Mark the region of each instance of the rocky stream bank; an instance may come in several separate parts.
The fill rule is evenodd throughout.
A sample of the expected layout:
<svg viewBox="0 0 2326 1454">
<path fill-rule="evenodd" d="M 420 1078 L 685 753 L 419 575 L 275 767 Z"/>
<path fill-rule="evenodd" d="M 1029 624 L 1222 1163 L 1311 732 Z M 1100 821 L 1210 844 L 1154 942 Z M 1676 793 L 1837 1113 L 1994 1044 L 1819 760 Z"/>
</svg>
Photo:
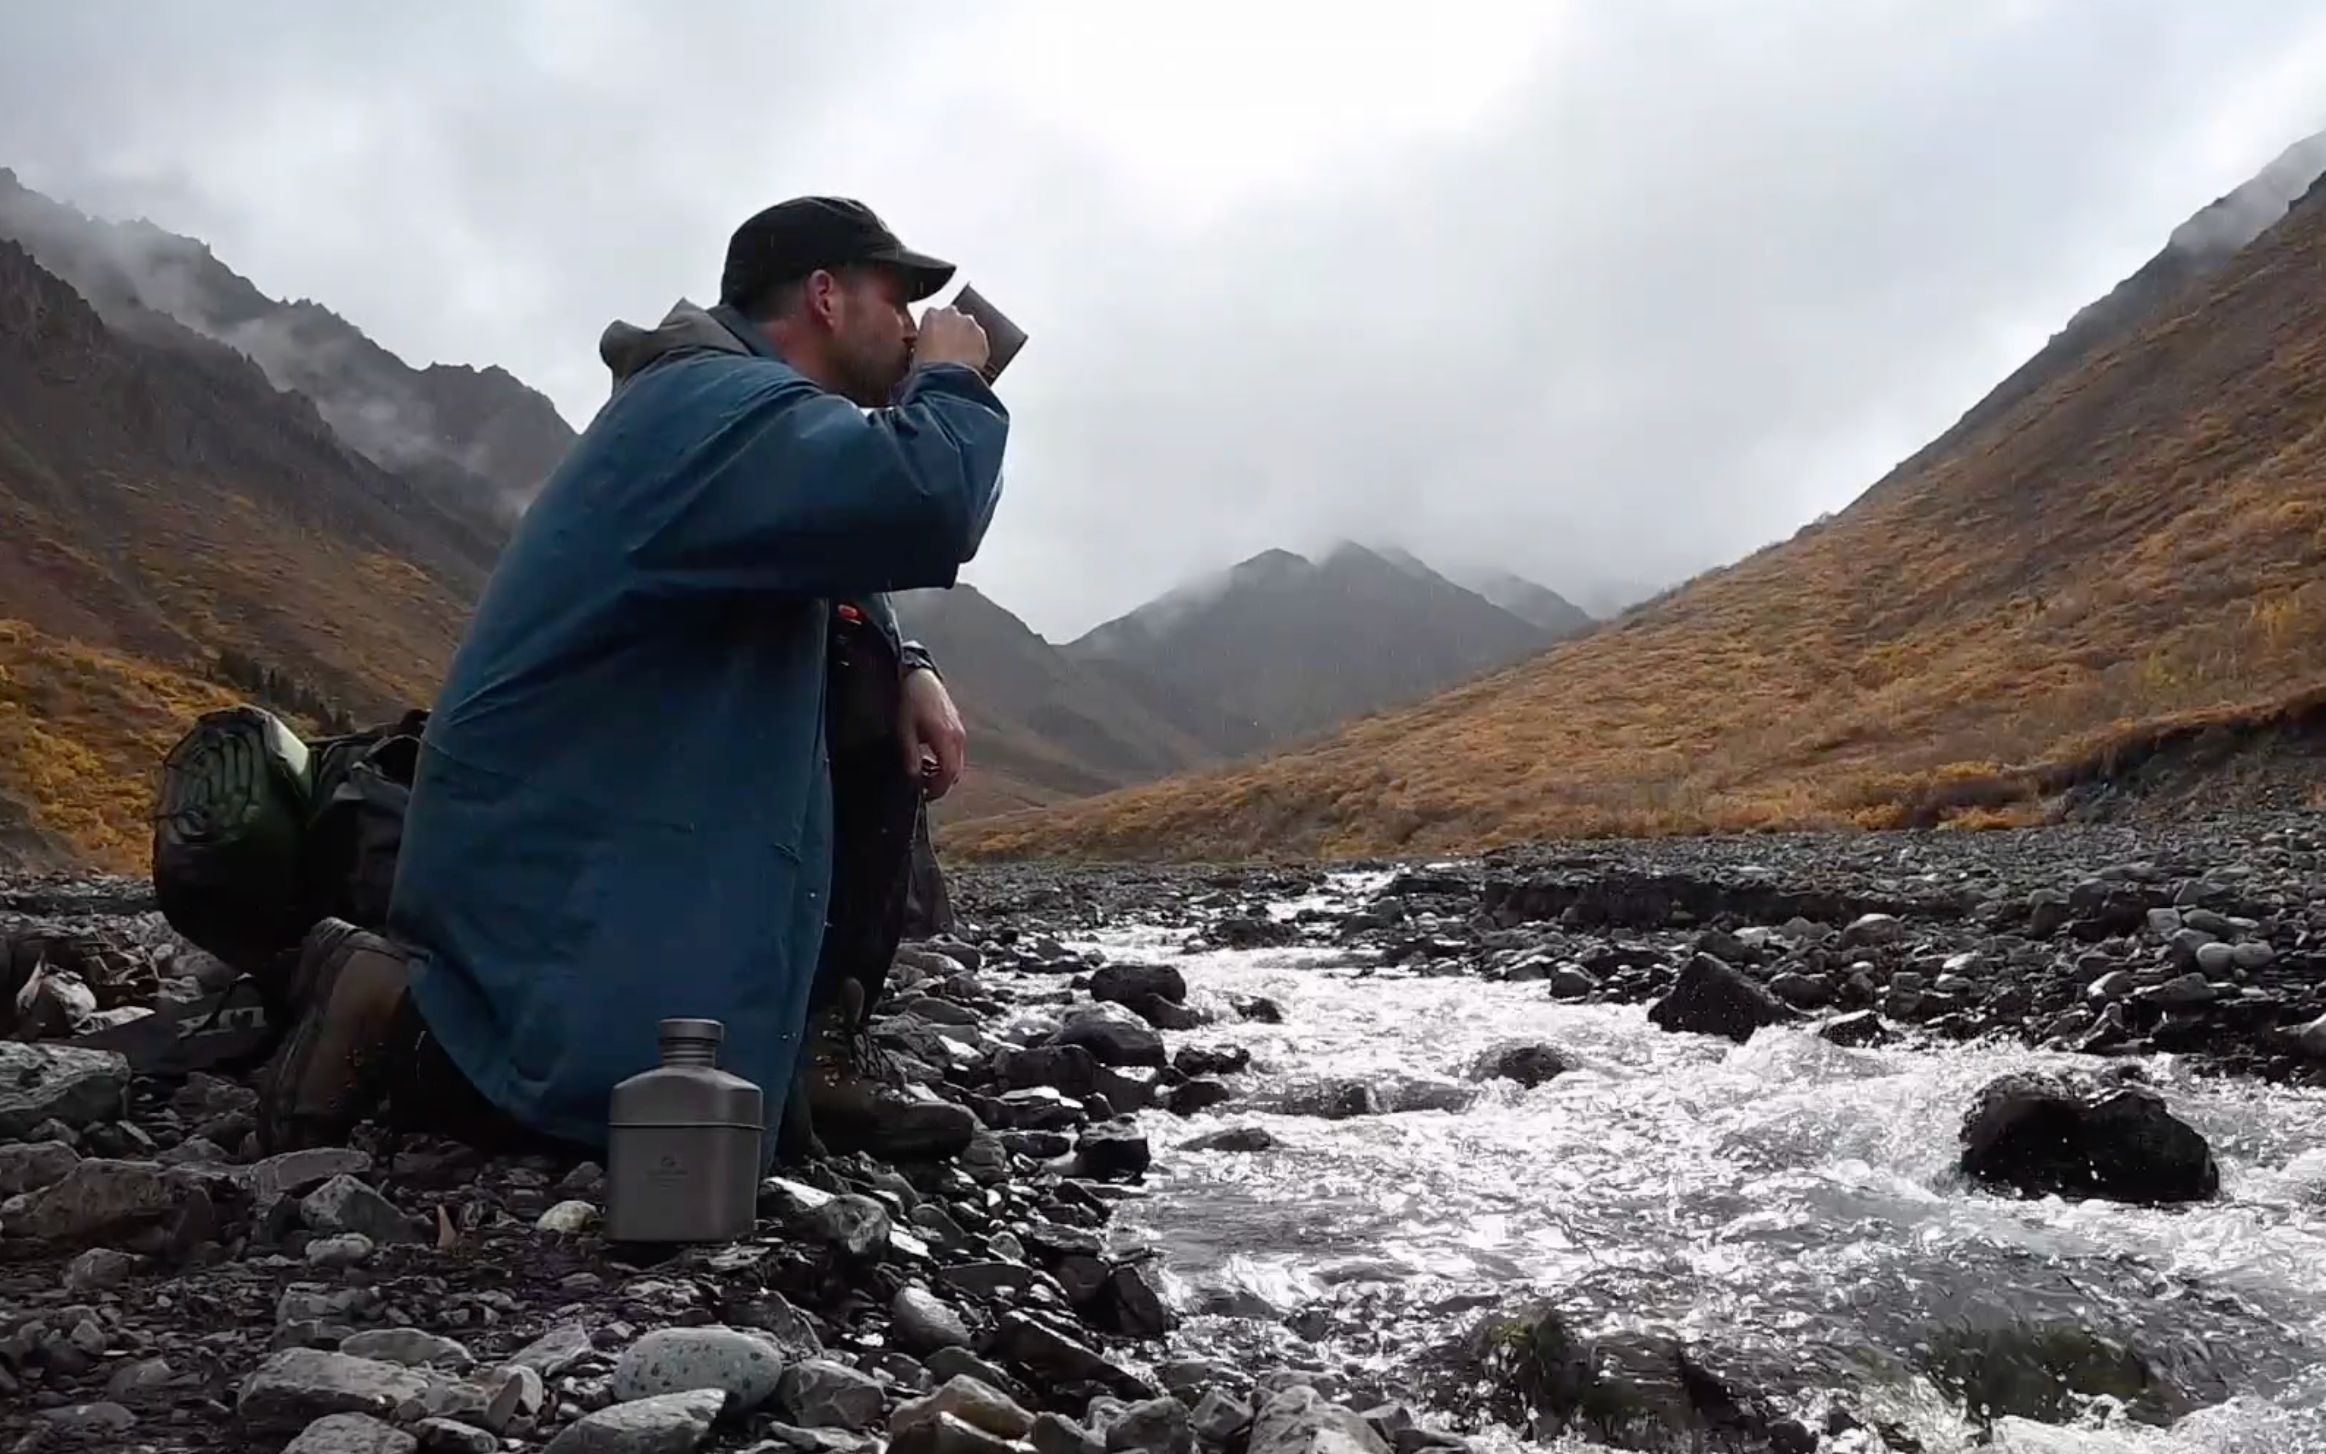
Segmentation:
<svg viewBox="0 0 2326 1454">
<path fill-rule="evenodd" d="M 1351 1321 L 1394 1339 L 1380 1308 L 1217 1307 L 1190 1293 L 1121 1224 L 1175 1157 L 1266 1157 L 1266 1115 L 1337 1124 L 1459 1110 L 1489 1086 L 1540 1087 L 1571 1073 L 1571 1048 L 1538 1038 L 1496 1045 L 1458 1080 L 1376 1073 L 1288 1086 L 1259 1073 L 1235 1026 L 1299 1038 L 1298 1005 L 1189 982 L 1199 955 L 1240 951 L 1413 994 L 1457 976 L 1581 1014 L 1636 1005 L 1673 1037 L 1743 1042 L 1765 1026 L 1801 1032 L 1845 1051 L 2003 1042 L 2075 1052 L 2073 1068 L 1998 1077 L 1958 1101 L 1963 1174 L 1995 1192 L 2175 1206 L 2214 1197 L 2222 1180 L 2210 1147 L 2144 1083 L 2159 1051 L 2214 1075 L 2326 1085 L 2326 823 L 2300 815 L 2187 828 L 1554 846 L 1457 864 L 1152 870 L 992 866 L 957 872 L 960 937 L 903 954 L 877 1037 L 921 1093 L 967 1105 L 985 1128 L 962 1158 L 937 1165 L 837 1157 L 769 1180 L 750 1240 L 674 1251 L 609 1245 L 595 1231 L 604 1185 L 598 1167 L 483 1159 L 455 1145 L 360 1133 L 354 1146 L 262 1158 L 251 1140 L 251 1091 L 236 1073 L 149 1079 L 63 1038 L 216 984 L 217 966 L 175 942 L 135 883 L 31 879 L 0 885 L 0 932 L 13 944 L 13 1040 L 0 1042 L 0 1449 L 749 1451 L 1214 1454 L 1418 1450 L 1568 1433 L 1637 1449 L 1870 1450 L 1929 1447 L 1824 1385 L 1815 1397 L 1664 1327 L 1613 1332 L 1588 1297 L 1459 1302 L 1459 1333 L 1417 1337 L 1394 1358 L 1341 1358 Z M 2074 1396 L 2101 1391 L 2153 1423 L 2192 1408 L 2169 1358 L 2046 1332 L 2041 1343 L 1948 1350 L 1948 1393 L 1973 1411 L 2064 1418 Z M 1137 927 L 1154 952 L 1098 950 L 1093 937 Z M 1180 1335 L 1186 1319 L 1215 1326 L 1199 1347 Z M 1218 1334 L 1223 1315 L 1271 1335 Z"/>
</svg>

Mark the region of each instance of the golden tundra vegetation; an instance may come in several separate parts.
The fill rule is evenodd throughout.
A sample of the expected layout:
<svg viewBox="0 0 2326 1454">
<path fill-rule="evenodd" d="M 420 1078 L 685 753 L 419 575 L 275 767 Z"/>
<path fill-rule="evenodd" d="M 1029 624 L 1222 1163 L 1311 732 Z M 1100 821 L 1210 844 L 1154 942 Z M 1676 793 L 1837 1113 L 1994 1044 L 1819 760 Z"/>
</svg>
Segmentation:
<svg viewBox="0 0 2326 1454">
<path fill-rule="evenodd" d="M 2326 701 L 2326 194 L 2316 190 L 2264 237 L 2047 382 L 1897 469 L 1840 514 L 1646 605 L 1596 633 L 1414 708 L 1369 718 L 1307 749 L 1053 809 L 962 825 L 951 846 L 979 856 L 1233 857 L 1262 852 L 1338 855 L 1471 849 L 1542 837 L 2032 821 L 2058 786 L 2110 757 L 2203 725 L 2265 719 Z"/>
</svg>

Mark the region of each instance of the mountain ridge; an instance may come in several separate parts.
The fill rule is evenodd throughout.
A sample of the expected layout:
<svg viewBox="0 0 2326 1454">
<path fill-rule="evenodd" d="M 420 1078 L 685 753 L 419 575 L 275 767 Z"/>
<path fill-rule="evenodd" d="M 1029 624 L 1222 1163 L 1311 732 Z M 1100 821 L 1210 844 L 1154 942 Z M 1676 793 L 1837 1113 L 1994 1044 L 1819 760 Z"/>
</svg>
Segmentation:
<svg viewBox="0 0 2326 1454">
<path fill-rule="evenodd" d="M 983 856 L 1181 857 L 1458 851 L 1561 836 L 2031 821 L 2051 810 L 2042 795 L 2146 745 L 2298 713 L 2317 694 L 2326 636 L 2326 190 L 2314 173 L 2294 203 L 2243 247 L 2193 268 L 2148 266 L 1995 387 L 1957 422 L 1829 519 L 1673 590 L 1592 633 L 1413 708 L 1363 721 L 1309 750 L 964 829 L 953 846 Z M 2326 147 L 2315 138 L 2288 153 L 2326 166 Z"/>
</svg>

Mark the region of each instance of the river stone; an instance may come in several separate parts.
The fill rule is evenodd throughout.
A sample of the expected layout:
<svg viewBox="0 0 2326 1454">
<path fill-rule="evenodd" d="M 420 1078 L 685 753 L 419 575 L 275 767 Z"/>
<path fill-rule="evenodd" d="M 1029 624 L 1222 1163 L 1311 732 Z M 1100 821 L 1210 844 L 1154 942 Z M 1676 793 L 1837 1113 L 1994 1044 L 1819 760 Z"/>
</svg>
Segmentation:
<svg viewBox="0 0 2326 1454">
<path fill-rule="evenodd" d="M 1485 1054 L 1472 1070 L 1472 1078 L 1480 1080 L 1507 1079 L 1527 1088 L 1535 1088 L 1566 1072 L 1570 1068 L 1563 1056 L 1551 1046 L 1540 1044 L 1514 1044 L 1497 1047 Z"/>
<path fill-rule="evenodd" d="M 878 1447 L 870 1436 L 831 1428 L 805 1428 L 773 1421 L 763 1429 L 766 1438 L 747 1447 L 741 1454 L 873 1454 Z"/>
<path fill-rule="evenodd" d="M 1267 1401 L 1254 1419 L 1248 1443 L 1248 1454 L 1391 1454 L 1390 1447 L 1363 1418 L 1349 1410 L 1329 1403 L 1312 1387 L 1297 1384 Z"/>
<path fill-rule="evenodd" d="M 288 1348 L 272 1354 L 241 1384 L 236 1409 L 243 1423 L 253 1429 L 287 1431 L 304 1428 L 310 1422 L 334 1413 L 360 1413 L 386 1419 L 408 1399 L 419 1399 L 432 1387 L 430 1376 L 393 1364 L 309 1348 Z"/>
<path fill-rule="evenodd" d="M 1740 1043 L 1747 1041 L 1756 1029 L 1788 1020 L 1792 1014 L 1765 991 L 1720 959 L 1699 953 L 1682 969 L 1672 989 L 1648 1011 L 1649 1020 L 1663 1030 L 1720 1035 Z"/>
<path fill-rule="evenodd" d="M 1223 1076 L 1241 1073 L 1249 1068 L 1252 1055 L 1246 1046 L 1203 1047 L 1186 1045 L 1173 1056 L 1172 1066 L 1189 1078 Z"/>
<path fill-rule="evenodd" d="M 1906 934 L 1906 926 L 1896 916 L 1885 913 L 1867 913 L 1856 919 L 1844 930 L 1841 941 L 1843 947 L 1894 945 L 1902 941 Z"/>
<path fill-rule="evenodd" d="M 130 1254 L 114 1248 L 96 1246 L 78 1254 L 66 1265 L 63 1282 L 68 1290 L 76 1292 L 96 1291 L 115 1286 L 124 1281 L 135 1271 L 138 1259 Z"/>
<path fill-rule="evenodd" d="M 773 1343 L 788 1363 L 823 1356 L 824 1348 L 813 1321 L 778 1292 L 767 1290 L 730 1302 L 728 1315 L 730 1324 L 755 1331 Z"/>
<path fill-rule="evenodd" d="M 510 1364 L 529 1368 L 544 1378 L 554 1378 L 594 1351 L 587 1324 L 577 1320 L 554 1325 L 506 1361 Z"/>
<path fill-rule="evenodd" d="M 540 1214 L 535 1223 L 537 1231 L 560 1235 L 580 1235 L 588 1232 L 598 1225 L 601 1218 L 598 1207 L 585 1199 L 568 1199 L 555 1204 Z"/>
<path fill-rule="evenodd" d="M 547 1445 L 544 1454 L 689 1454 L 700 1446 L 724 1407 L 726 1395 L 716 1388 L 705 1388 L 654 1396 L 614 1405 L 589 1415 L 565 1429 Z"/>
<path fill-rule="evenodd" d="M 1853 1048 L 1879 1045 L 1890 1040 L 1890 1033 L 1877 1012 L 1870 1010 L 1861 1010 L 1832 1018 L 1820 1026 L 1817 1033 L 1822 1039 L 1834 1045 Z"/>
<path fill-rule="evenodd" d="M 76 1404 L 41 1410 L 39 1417 L 53 1429 L 83 1436 L 118 1435 L 135 1426 L 138 1421 L 133 1411 L 117 1402 L 101 1401 L 93 1403 Z"/>
<path fill-rule="evenodd" d="M 1055 1044 L 1078 1046 L 1088 1051 L 1099 1063 L 1112 1066 L 1163 1066 L 1166 1062 L 1166 1049 L 1161 1034 L 1137 1015 L 1121 1005 L 1096 1003 L 1070 1010 L 1055 1038 Z"/>
<path fill-rule="evenodd" d="M 346 1233 L 333 1236 L 315 1238 L 308 1243 L 305 1250 L 306 1261 L 318 1267 L 341 1268 L 359 1265 L 369 1259 L 376 1249 L 372 1239 L 359 1233 Z"/>
<path fill-rule="evenodd" d="M 794 1228 L 800 1235 L 835 1248 L 848 1257 L 861 1261 L 873 1258 L 888 1247 L 892 1224 L 888 1213 L 877 1201 L 852 1193 L 834 1196 L 795 1221 Z"/>
<path fill-rule="evenodd" d="M 930 1291 L 920 1287 L 908 1286 L 899 1290 L 892 1302 L 891 1313 L 895 1335 L 900 1346 L 909 1353 L 925 1355 L 946 1347 L 969 1347 L 972 1341 L 970 1331 L 958 1313 Z"/>
<path fill-rule="evenodd" d="M 916 1425 L 948 1415 L 1005 1440 L 1023 1439 L 1033 1427 L 1033 1416 L 1005 1393 L 985 1381 L 969 1376 L 955 1376 L 929 1395 L 900 1405 L 888 1422 L 892 1435 Z"/>
<path fill-rule="evenodd" d="M 1105 1445 L 1080 1424 L 1055 1413 L 1042 1413 L 1036 1419 L 1027 1440 L 1038 1454 L 1105 1454 Z"/>
<path fill-rule="evenodd" d="M 610 1384 L 616 1399 L 627 1401 L 692 1390 L 719 1388 L 733 1396 L 738 1413 L 754 1410 L 775 1396 L 785 1366 L 782 1354 L 769 1339 L 723 1325 L 665 1328 L 646 1334 L 621 1355 Z"/>
<path fill-rule="evenodd" d="M 1164 1397 L 1140 1402 L 1123 1410 L 1106 1428 L 1106 1446 L 1111 1454 L 1127 1454 L 1130 1450 L 1143 1454 L 1193 1454 L 1195 1437 L 1188 1409 L 1175 1398 Z"/>
<path fill-rule="evenodd" d="M 465 1372 L 476 1364 L 474 1356 L 465 1345 L 453 1339 L 414 1328 L 397 1327 L 364 1330 L 342 1340 L 339 1351 L 352 1356 L 370 1358 L 411 1367 L 438 1367 L 458 1373 Z"/>
<path fill-rule="evenodd" d="M 52 1120 L 76 1130 L 120 1116 L 130 1076 L 128 1061 L 119 1053 L 61 1045 L 0 1041 L 0 1141 L 26 1139 L 34 1128 Z"/>
<path fill-rule="evenodd" d="M 495 1454 L 500 1447 L 500 1438 L 487 1430 L 449 1418 L 433 1417 L 421 1420 L 414 1428 L 421 1450 L 429 1454 Z"/>
<path fill-rule="evenodd" d="M 786 1412 L 803 1428 L 867 1429 L 878 1421 L 886 1401 L 878 1381 L 851 1367 L 827 1359 L 813 1358 L 788 1366 L 778 1382 L 778 1396 Z"/>
<path fill-rule="evenodd" d="M 71 1145 L 61 1141 L 49 1140 L 0 1145 L 0 1200 L 46 1188 L 63 1179 L 82 1158 Z"/>
<path fill-rule="evenodd" d="M 2170 1008 L 2207 1004 L 2217 998 L 2217 992 L 2202 972 L 2192 970 L 2163 983 L 2138 991 L 2136 998 Z"/>
<path fill-rule="evenodd" d="M 1101 1291 L 1102 1301 L 1100 1307 L 1103 1322 L 1113 1332 L 1140 1340 L 1160 1338 L 1178 1325 L 1178 1318 L 1163 1300 L 1147 1266 L 1141 1263 L 1125 1263 L 1111 1271 Z"/>
<path fill-rule="evenodd" d="M 1188 1079 L 1164 1095 L 1165 1107 L 1175 1115 L 1192 1116 L 1233 1100 L 1233 1092 L 1224 1082 L 1207 1077 Z"/>
<path fill-rule="evenodd" d="M 1076 1155 L 1081 1174 L 1097 1180 L 1124 1180 L 1142 1176 L 1151 1163 L 1151 1150 L 1147 1139 L 1131 1121 L 1116 1121 L 1091 1126 L 1082 1131 L 1076 1143 Z"/>
<path fill-rule="evenodd" d="M 301 1218 L 310 1229 L 325 1234 L 356 1232 L 371 1238 L 375 1244 L 406 1243 L 421 1240 L 404 1214 L 376 1190 L 349 1173 L 335 1174 L 300 1201 Z"/>
<path fill-rule="evenodd" d="M 1014 1445 L 950 1414 L 940 1414 L 918 1422 L 893 1435 L 889 1447 L 889 1454 L 1016 1454 Z"/>
<path fill-rule="evenodd" d="M 993 1061 L 994 1074 L 1003 1086 L 1014 1090 L 1048 1088 L 1077 1098 L 1089 1095 L 1097 1086 L 1098 1063 L 1090 1051 L 1079 1045 L 1053 1044 L 998 1052 Z"/>
<path fill-rule="evenodd" d="M 1272 1149 L 1280 1144 L 1275 1135 L 1259 1125 L 1227 1128 L 1191 1139 L 1180 1146 L 1184 1150 L 1250 1154 Z"/>
<path fill-rule="evenodd" d="M 418 1439 L 390 1424 L 364 1414 L 342 1413 L 324 1416 L 311 1423 L 283 1450 L 283 1454 L 412 1454 L 418 1447 Z"/>
<path fill-rule="evenodd" d="M 155 1218 L 175 1208 L 184 1194 L 165 1179 L 165 1169 L 152 1162 L 89 1158 L 76 1162 L 59 1181 L 27 1196 L 24 1205 L 8 1219 L 7 1230 L 13 1235 L 49 1240 L 98 1236 L 129 1223 Z"/>
<path fill-rule="evenodd" d="M 266 1158 L 238 1171 L 237 1175 L 255 1199 L 263 1200 L 280 1195 L 299 1195 L 339 1175 L 360 1176 L 371 1170 L 372 1158 L 366 1153 L 351 1148 L 321 1147 L 280 1153 Z"/>
<path fill-rule="evenodd" d="M 2135 991 L 2136 981 L 2131 972 L 2123 969 L 2114 969 L 2099 976 L 2086 989 L 2087 997 L 2097 1003 L 2106 1003 L 2127 997 Z"/>
<path fill-rule="evenodd" d="M 1981 1184 L 2034 1196 L 2096 1197 L 2140 1204 L 2176 1203 L 2210 1198 L 2218 1191 L 2219 1170 L 2202 1135 L 2172 1115 L 2162 1098 L 2143 1088 L 2101 1079 L 2024 1073 L 2005 1076 L 1985 1086 L 1963 1124 L 1961 1166 L 1965 1174 Z"/>
<path fill-rule="evenodd" d="M 1824 1006 L 1832 997 L 1831 985 L 1822 977 L 1786 970 L 1769 979 L 1767 990 L 1774 998 L 1800 1009 L 1815 1009 Z M 1942 976 L 1942 987 L 1948 977 L 1958 981 L 1962 989 L 1969 989 L 1969 982 L 1959 976 Z"/>
<path fill-rule="evenodd" d="M 1113 964 L 1101 968 L 1092 975 L 1089 988 L 1093 1000 L 1123 1004 L 1137 1012 L 1142 1002 L 1156 999 L 1182 1005 L 1188 997 L 1188 985 L 1179 969 L 1167 965 Z"/>
<path fill-rule="evenodd" d="M 1003 1315 L 996 1328 L 995 1347 L 987 1351 L 1007 1363 L 1015 1363 L 1053 1382 L 1098 1384 L 1121 1397 L 1134 1400 L 1152 1396 L 1156 1391 L 1142 1379 L 1107 1360 L 1083 1344 L 1022 1311 Z"/>
<path fill-rule="evenodd" d="M 1208 1446 L 1225 1448 L 1254 1421 L 1254 1411 L 1250 1406 L 1217 1388 L 1210 1388 L 1203 1393 L 1191 1413 L 1190 1424 L 1197 1438 Z"/>
</svg>

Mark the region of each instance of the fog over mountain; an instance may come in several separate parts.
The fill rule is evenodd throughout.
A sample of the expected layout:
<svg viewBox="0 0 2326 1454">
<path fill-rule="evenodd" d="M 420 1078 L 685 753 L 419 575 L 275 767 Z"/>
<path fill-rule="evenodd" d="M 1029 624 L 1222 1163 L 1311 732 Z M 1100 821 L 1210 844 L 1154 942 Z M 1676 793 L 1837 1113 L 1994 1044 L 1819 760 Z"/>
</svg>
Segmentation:
<svg viewBox="0 0 2326 1454">
<path fill-rule="evenodd" d="M 272 298 L 315 298 L 411 365 L 503 366 L 581 427 L 606 392 L 593 342 L 609 318 L 652 319 L 679 295 L 708 298 L 726 232 L 767 200 L 812 189 L 865 196 L 913 243 L 949 256 L 1034 335 L 1005 383 L 1017 419 L 1007 499 L 970 580 L 1057 641 L 1269 548 L 1319 554 L 1344 537 L 1403 546 L 1465 581 L 1509 570 L 1596 612 L 1742 554 L 1847 501 L 2041 348 L 2062 319 L 2136 270 L 2173 228 L 2326 122 L 2326 11 L 2272 0 L 1984 3 L 1551 6 L 1481 3 L 1369 14 L 1324 5 L 1184 6 L 1135 17 L 1111 7 L 657 7 L 597 0 L 374 12 L 263 1 L 194 10 L 95 0 L 13 15 L 0 59 L 0 163 L 71 206 L 201 238 Z"/>
</svg>

